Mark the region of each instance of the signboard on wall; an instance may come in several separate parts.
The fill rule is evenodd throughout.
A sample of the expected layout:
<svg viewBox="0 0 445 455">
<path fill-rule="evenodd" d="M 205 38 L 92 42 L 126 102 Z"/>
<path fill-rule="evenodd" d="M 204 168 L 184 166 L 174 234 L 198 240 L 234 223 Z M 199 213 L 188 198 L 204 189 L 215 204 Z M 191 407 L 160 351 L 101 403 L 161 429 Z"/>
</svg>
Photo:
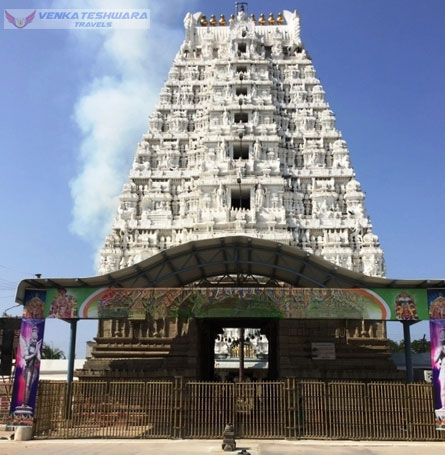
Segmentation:
<svg viewBox="0 0 445 455">
<path fill-rule="evenodd" d="M 327 342 L 312 342 L 311 345 L 312 360 L 336 360 L 335 344 Z"/>
</svg>

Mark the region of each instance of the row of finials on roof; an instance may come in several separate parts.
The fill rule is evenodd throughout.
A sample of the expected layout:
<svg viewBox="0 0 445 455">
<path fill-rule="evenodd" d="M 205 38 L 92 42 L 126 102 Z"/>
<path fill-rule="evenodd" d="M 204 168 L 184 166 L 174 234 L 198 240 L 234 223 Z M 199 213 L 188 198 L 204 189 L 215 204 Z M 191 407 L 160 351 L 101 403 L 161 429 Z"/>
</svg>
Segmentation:
<svg viewBox="0 0 445 455">
<path fill-rule="evenodd" d="M 260 25 L 285 25 L 285 20 L 282 13 L 278 12 L 276 20 L 273 13 L 270 13 L 267 20 L 264 13 L 260 14 L 258 21 L 256 19 L 254 14 L 250 14 L 250 20 Z M 206 25 L 215 26 L 219 25 L 222 26 L 226 26 L 227 22 L 224 14 L 221 14 L 219 20 L 217 20 L 215 14 L 212 14 L 209 20 L 207 20 L 206 16 L 202 15 L 199 22 L 201 26 L 208 26 Z M 229 19 L 229 23 L 235 19 L 235 15 L 233 13 Z"/>
</svg>

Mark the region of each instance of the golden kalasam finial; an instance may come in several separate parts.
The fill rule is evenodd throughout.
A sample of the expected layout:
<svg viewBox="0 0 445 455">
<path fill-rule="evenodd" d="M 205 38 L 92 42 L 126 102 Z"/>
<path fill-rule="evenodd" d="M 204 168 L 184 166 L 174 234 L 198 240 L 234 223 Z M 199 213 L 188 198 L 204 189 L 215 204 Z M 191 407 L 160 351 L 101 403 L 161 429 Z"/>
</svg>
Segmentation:
<svg viewBox="0 0 445 455">
<path fill-rule="evenodd" d="M 255 23 L 256 21 L 255 15 L 253 14 L 250 15 L 250 20 Z"/>
<path fill-rule="evenodd" d="M 205 15 L 202 15 L 200 21 L 200 25 L 203 26 L 207 26 L 208 23 Z"/>
<path fill-rule="evenodd" d="M 235 15 L 233 14 L 231 14 L 229 20 L 232 24 L 233 22 L 234 20 L 235 22 Z"/>
<path fill-rule="evenodd" d="M 274 25 L 275 23 L 276 22 L 272 12 L 269 14 L 268 21 L 269 25 Z"/>
<path fill-rule="evenodd" d="M 259 18 L 258 23 L 261 25 L 265 25 L 266 23 L 266 21 L 264 13 L 261 13 Z"/>
<path fill-rule="evenodd" d="M 217 25 L 217 21 L 215 15 L 216 14 L 211 14 L 211 16 L 209 22 L 210 26 L 215 26 Z"/>
<path fill-rule="evenodd" d="M 222 14 L 220 15 L 219 24 L 221 26 L 226 26 L 227 23 L 225 18 L 224 14 Z"/>
<path fill-rule="evenodd" d="M 279 12 L 277 16 L 277 24 L 279 25 L 283 25 L 285 22 L 285 20 L 283 16 L 282 12 Z"/>
</svg>

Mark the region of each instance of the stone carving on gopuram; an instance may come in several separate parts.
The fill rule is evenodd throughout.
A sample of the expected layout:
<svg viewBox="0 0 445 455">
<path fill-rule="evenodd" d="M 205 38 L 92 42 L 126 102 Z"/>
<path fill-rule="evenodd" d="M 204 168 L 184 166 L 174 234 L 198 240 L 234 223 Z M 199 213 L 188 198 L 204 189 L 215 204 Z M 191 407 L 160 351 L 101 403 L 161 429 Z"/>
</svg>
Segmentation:
<svg viewBox="0 0 445 455">
<path fill-rule="evenodd" d="M 228 19 L 211 16 L 209 20 L 201 13 L 187 14 L 184 20 L 185 37 L 160 94 L 159 103 L 150 117 L 148 130 L 138 145 L 129 178 L 123 189 L 116 217 L 101 253 L 99 270 L 103 274 L 132 265 L 179 244 L 216 237 L 243 235 L 270 240 L 301 248 L 340 266 L 369 275 L 383 276 L 385 271 L 382 251 L 364 207 L 364 194 L 352 168 L 346 142 L 335 126 L 335 117 L 325 98 L 325 93 L 300 36 L 300 19 L 297 12 L 284 11 L 276 16 L 261 14 L 258 20 L 241 10 Z M 328 321 L 281 320 L 278 331 L 278 376 L 386 379 L 397 377 L 394 366 L 388 359 L 385 322 L 332 320 Z M 196 377 L 200 360 L 197 322 L 165 318 L 157 321 L 100 321 L 92 357 L 78 375 L 85 378 L 110 377 Z M 313 361 L 308 354 L 313 340 L 331 341 L 339 348 L 335 363 Z M 227 328 L 223 330 L 220 339 L 231 338 Z M 220 355 L 224 346 L 220 342 L 215 352 Z"/>
<path fill-rule="evenodd" d="M 184 20 L 185 37 L 160 94 L 159 103 L 149 119 L 149 128 L 138 145 L 128 182 L 124 185 L 118 210 L 110 233 L 101 252 L 100 272 L 105 273 L 132 265 L 171 247 L 190 241 L 233 235 L 245 235 L 267 239 L 302 248 L 333 263 L 368 275 L 383 276 L 385 271 L 382 251 L 364 207 L 364 194 L 352 168 L 346 143 L 335 126 L 335 117 L 325 98 L 325 93 L 300 36 L 300 18 L 296 12 L 285 11 L 267 19 L 262 14 L 258 21 L 241 10 L 227 21 L 222 15 L 218 22 L 213 14 L 208 21 L 201 13 L 187 14 Z"/>
</svg>

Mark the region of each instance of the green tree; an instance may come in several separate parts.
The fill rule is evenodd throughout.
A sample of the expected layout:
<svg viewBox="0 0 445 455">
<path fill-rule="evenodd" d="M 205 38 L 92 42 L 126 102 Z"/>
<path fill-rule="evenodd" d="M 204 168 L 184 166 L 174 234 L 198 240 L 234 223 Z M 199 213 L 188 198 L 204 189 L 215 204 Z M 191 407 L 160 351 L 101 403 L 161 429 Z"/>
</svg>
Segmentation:
<svg viewBox="0 0 445 455">
<path fill-rule="evenodd" d="M 389 351 L 393 353 L 404 352 L 404 342 L 403 340 L 399 342 L 389 339 Z"/>
<path fill-rule="evenodd" d="M 411 351 L 414 353 L 421 353 L 430 352 L 431 342 L 426 340 L 426 335 L 421 339 L 412 340 L 411 345 Z M 398 342 L 393 340 L 389 340 L 389 351 L 394 353 L 403 352 L 405 348 L 404 339 Z"/>
<path fill-rule="evenodd" d="M 45 343 L 43 344 L 42 353 L 42 359 L 66 359 L 65 353 L 60 349 L 51 345 Z"/>
<path fill-rule="evenodd" d="M 414 353 L 421 353 L 430 352 L 431 348 L 431 342 L 426 340 L 426 336 L 425 333 L 422 339 L 413 340 L 411 344 L 411 348 Z"/>
</svg>

